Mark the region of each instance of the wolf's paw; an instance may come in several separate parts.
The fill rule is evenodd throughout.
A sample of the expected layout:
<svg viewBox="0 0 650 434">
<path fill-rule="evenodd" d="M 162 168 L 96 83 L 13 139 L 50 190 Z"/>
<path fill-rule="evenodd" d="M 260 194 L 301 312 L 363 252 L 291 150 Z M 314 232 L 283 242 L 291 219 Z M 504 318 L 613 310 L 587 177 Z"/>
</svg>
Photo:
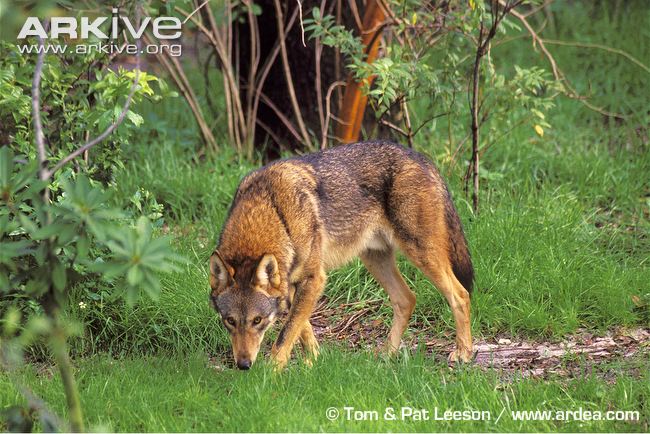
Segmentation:
<svg viewBox="0 0 650 434">
<path fill-rule="evenodd" d="M 398 354 L 399 351 L 402 347 L 402 343 L 398 344 L 397 348 L 393 343 L 389 342 L 391 341 L 386 341 L 383 346 L 380 347 L 378 351 L 378 355 L 382 355 L 388 357 L 392 357 Z"/>
<path fill-rule="evenodd" d="M 283 371 L 287 364 L 289 359 L 289 357 L 280 352 L 272 351 L 271 357 L 272 365 L 273 363 L 273 368 L 275 372 L 279 372 Z"/>
<path fill-rule="evenodd" d="M 287 361 L 272 360 L 273 367 L 273 371 L 277 373 L 278 373 L 282 372 L 285 368 L 287 364 Z"/>
<path fill-rule="evenodd" d="M 308 350 L 305 355 L 304 360 L 305 365 L 311 368 L 318 358 L 319 356 L 319 349 L 318 345 L 316 345 Z"/>
<path fill-rule="evenodd" d="M 456 363 L 460 362 L 465 363 L 469 363 L 473 361 L 477 353 L 472 350 L 462 349 L 458 349 L 451 352 L 447 360 L 451 363 Z"/>
</svg>

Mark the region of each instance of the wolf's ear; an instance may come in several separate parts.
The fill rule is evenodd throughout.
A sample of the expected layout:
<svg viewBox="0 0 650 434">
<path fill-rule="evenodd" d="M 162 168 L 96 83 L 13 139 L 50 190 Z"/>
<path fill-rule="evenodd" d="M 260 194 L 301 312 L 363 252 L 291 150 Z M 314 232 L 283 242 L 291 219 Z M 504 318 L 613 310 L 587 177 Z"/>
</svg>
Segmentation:
<svg viewBox="0 0 650 434">
<path fill-rule="evenodd" d="M 222 292 L 232 281 L 233 270 L 223 259 L 219 252 L 216 249 L 210 257 L 210 285 L 213 291 L 213 295 L 215 296 Z"/>
<path fill-rule="evenodd" d="M 264 287 L 269 284 L 276 289 L 280 286 L 280 275 L 277 261 L 274 255 L 270 254 L 266 254 L 260 261 L 253 279 L 253 284 Z"/>
</svg>

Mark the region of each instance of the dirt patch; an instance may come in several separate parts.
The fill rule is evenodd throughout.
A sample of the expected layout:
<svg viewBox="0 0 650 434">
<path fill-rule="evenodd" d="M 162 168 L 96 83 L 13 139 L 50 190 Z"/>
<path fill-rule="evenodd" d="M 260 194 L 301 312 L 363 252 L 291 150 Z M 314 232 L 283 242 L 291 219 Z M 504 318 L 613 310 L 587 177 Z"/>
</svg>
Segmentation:
<svg viewBox="0 0 650 434">
<path fill-rule="evenodd" d="M 561 341 L 527 340 L 509 336 L 475 340 L 475 363 L 486 370 L 498 370 L 509 376 L 515 376 L 547 378 L 551 376 L 572 377 L 581 377 L 592 372 L 612 382 L 622 369 L 626 374 L 638 377 L 646 365 L 642 362 L 650 357 L 650 328 L 639 328 L 629 329 L 617 328 L 598 335 L 589 330 L 580 330 Z M 347 314 L 341 314 L 346 307 L 355 307 L 355 303 L 329 308 L 324 301 L 318 307 L 311 320 L 316 336 L 322 341 L 338 341 L 352 349 L 369 348 L 373 350 L 382 346 L 388 334 L 389 326 L 381 319 L 372 318 L 384 300 L 372 300 L 368 302 L 358 302 L 359 309 Z M 423 345 L 433 357 L 445 360 L 454 348 L 454 337 L 451 333 L 446 336 L 433 336 L 424 331 L 403 341 L 403 346 L 414 351 Z M 615 368 L 603 362 L 621 361 L 621 368 Z M 416 330 L 416 324 L 410 330 Z"/>
</svg>

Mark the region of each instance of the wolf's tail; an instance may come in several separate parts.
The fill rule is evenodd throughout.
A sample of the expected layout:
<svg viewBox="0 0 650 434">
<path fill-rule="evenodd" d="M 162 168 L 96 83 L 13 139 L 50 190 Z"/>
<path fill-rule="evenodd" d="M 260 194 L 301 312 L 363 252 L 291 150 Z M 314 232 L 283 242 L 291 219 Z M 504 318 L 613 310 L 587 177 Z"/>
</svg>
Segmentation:
<svg viewBox="0 0 650 434">
<path fill-rule="evenodd" d="M 474 275 L 474 271 L 470 254 L 461 221 L 450 197 L 449 196 L 445 206 L 446 210 L 446 220 L 450 244 L 449 251 L 453 273 L 466 290 L 471 294 L 473 287 Z"/>
</svg>

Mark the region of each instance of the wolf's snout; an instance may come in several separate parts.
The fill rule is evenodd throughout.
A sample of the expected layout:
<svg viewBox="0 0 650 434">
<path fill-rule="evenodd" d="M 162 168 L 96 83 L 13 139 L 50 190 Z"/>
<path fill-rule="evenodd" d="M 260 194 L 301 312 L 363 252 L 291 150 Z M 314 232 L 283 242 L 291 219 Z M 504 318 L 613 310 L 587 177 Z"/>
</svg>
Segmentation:
<svg viewBox="0 0 650 434">
<path fill-rule="evenodd" d="M 241 370 L 249 370 L 252 364 L 251 360 L 247 359 L 242 359 L 237 361 L 237 367 Z"/>
</svg>

